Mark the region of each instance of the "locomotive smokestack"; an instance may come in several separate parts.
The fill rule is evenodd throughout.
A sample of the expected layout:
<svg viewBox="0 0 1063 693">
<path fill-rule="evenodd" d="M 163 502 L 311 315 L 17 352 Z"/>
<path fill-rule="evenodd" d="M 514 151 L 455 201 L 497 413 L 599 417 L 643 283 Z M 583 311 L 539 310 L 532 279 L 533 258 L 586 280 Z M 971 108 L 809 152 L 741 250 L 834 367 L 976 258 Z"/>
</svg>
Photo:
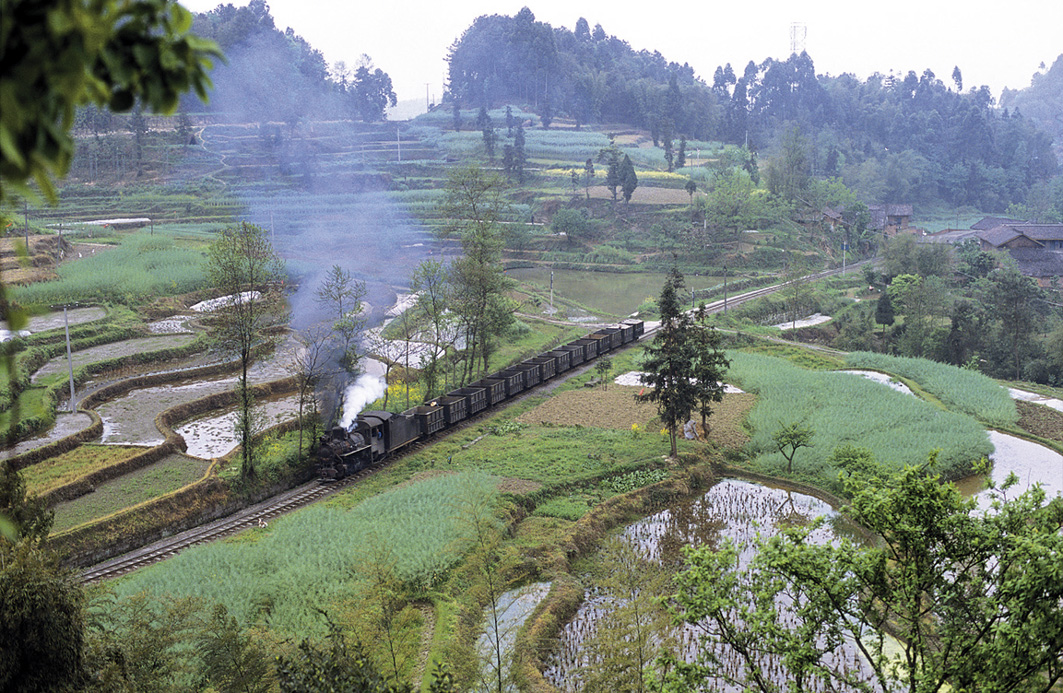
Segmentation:
<svg viewBox="0 0 1063 693">
<path fill-rule="evenodd" d="M 346 389 L 344 397 L 344 410 L 340 425 L 347 429 L 351 426 L 357 416 L 365 407 L 369 403 L 383 396 L 386 390 L 386 381 L 381 377 L 368 374 L 362 374 Z"/>
</svg>

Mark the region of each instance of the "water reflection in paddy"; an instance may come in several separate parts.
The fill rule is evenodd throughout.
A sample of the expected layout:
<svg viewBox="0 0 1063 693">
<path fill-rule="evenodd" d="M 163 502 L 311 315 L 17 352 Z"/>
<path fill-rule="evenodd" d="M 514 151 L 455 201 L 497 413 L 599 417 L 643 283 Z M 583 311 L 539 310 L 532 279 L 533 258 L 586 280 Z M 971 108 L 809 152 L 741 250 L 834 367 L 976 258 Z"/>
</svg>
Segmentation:
<svg viewBox="0 0 1063 693">
<path fill-rule="evenodd" d="M 811 496 L 728 478 L 717 483 L 702 497 L 681 503 L 629 526 L 623 532 L 622 537 L 640 549 L 644 555 L 667 565 L 678 565 L 681 560 L 680 548 L 685 545 L 714 546 L 725 538 L 732 540 L 739 549 L 739 561 L 745 566 L 755 554 L 754 541 L 758 536 L 769 537 L 784 527 L 808 523 L 816 517 L 824 516 L 827 520 L 810 535 L 813 542 L 823 544 L 845 537 L 861 542 L 863 536 L 856 527 L 825 502 Z M 559 650 L 544 673 L 548 681 L 564 691 L 579 690 L 578 670 L 583 660 L 584 640 L 593 634 L 608 598 L 600 594 L 587 599 L 561 633 Z M 858 670 L 864 667 L 854 646 L 844 646 L 829 664 Z M 676 633 L 683 655 L 691 660 L 696 652 L 698 629 L 686 627 Z M 732 662 L 737 672 L 738 662 Z M 720 691 L 732 690 L 721 686 Z"/>
</svg>

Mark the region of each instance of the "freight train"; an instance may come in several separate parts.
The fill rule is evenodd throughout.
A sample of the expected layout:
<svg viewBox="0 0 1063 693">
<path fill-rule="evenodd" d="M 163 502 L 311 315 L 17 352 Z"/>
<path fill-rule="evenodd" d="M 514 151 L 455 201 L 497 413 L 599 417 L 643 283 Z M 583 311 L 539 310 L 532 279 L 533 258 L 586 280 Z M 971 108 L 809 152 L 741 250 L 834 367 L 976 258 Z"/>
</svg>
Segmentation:
<svg viewBox="0 0 1063 693">
<path fill-rule="evenodd" d="M 545 352 L 403 412 L 363 411 L 349 427 L 336 426 L 321 437 L 317 453 L 319 477 L 323 480 L 337 480 L 379 463 L 392 454 L 416 442 L 426 440 L 470 417 L 498 405 L 540 385 L 571 369 L 591 361 L 629 342 L 639 339 L 644 334 L 644 322 L 636 319 L 627 319 L 618 324 L 605 327 L 567 344 Z"/>
</svg>

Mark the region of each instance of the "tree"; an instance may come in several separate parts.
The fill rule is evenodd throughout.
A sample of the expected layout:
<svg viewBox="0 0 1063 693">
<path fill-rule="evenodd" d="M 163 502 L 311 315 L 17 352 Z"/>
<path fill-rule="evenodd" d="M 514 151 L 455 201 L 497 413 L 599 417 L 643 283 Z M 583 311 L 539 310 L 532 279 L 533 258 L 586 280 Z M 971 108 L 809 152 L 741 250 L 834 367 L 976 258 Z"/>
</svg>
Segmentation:
<svg viewBox="0 0 1063 693">
<path fill-rule="evenodd" d="M 365 590 L 362 594 L 359 634 L 370 642 L 382 645 L 376 658 L 380 671 L 388 671 L 387 678 L 398 684 L 406 660 L 403 653 L 408 651 L 411 639 L 417 637 L 419 632 L 412 627 L 415 610 L 407 603 L 405 583 L 396 575 L 396 560 L 392 551 L 374 536 L 371 540 L 366 559 L 362 561 L 360 572 L 365 578 Z"/>
<path fill-rule="evenodd" d="M 583 181 L 585 189 L 586 199 L 590 200 L 589 190 L 595 177 L 595 171 L 592 158 L 588 158 L 586 161 L 584 166 Z"/>
<path fill-rule="evenodd" d="M 197 649 L 203 661 L 203 674 L 220 693 L 266 693 L 272 686 L 268 656 L 263 645 L 247 634 L 242 633 L 235 618 L 229 615 L 225 607 L 219 604 L 215 606 L 208 626 L 201 635 L 197 644 Z"/>
<path fill-rule="evenodd" d="M 55 199 L 54 179 L 67 174 L 76 146 L 70 134 L 77 106 L 92 104 L 116 111 L 129 111 L 138 99 L 153 110 L 167 114 L 176 111 L 180 94 L 192 89 L 205 101 L 213 60 L 221 55 L 216 45 L 189 33 L 193 17 L 185 8 L 166 0 L 131 0 L 127 2 L 75 0 L 4 0 L 2 52 L 4 67 L 0 117 L 0 203 L 7 202 L 11 193 L 31 194 L 27 181 L 34 180 L 48 199 Z"/>
<path fill-rule="evenodd" d="M 427 319 L 431 326 L 431 348 L 427 362 L 423 364 L 423 373 L 425 385 L 425 397 L 430 398 L 435 395 L 440 375 L 440 355 L 453 345 L 452 330 L 450 326 L 448 305 L 450 292 L 447 269 L 441 261 L 425 260 L 418 267 L 410 278 L 411 289 L 417 296 L 417 310 Z"/>
<path fill-rule="evenodd" d="M 525 136 L 523 127 L 523 123 L 518 123 L 514 138 L 513 151 L 513 171 L 518 184 L 523 184 L 525 174 L 524 169 L 526 161 L 525 144 Z"/>
<path fill-rule="evenodd" d="M 656 667 L 656 659 L 663 649 L 674 650 L 676 643 L 668 612 L 658 597 L 668 589 L 669 571 L 657 561 L 645 557 L 628 541 L 614 537 L 606 542 L 601 552 L 601 567 L 595 572 L 594 583 L 606 601 L 599 610 L 600 617 L 594 622 L 593 633 L 584 644 L 585 659 L 578 674 L 582 690 L 592 693 L 619 691 L 643 692 L 648 690 Z"/>
<path fill-rule="evenodd" d="M 690 198 L 691 205 L 693 206 L 693 196 L 697 190 L 697 185 L 695 181 L 690 177 L 685 184 L 684 189 L 687 191 Z"/>
<path fill-rule="evenodd" d="M 785 281 L 783 291 L 794 329 L 796 329 L 796 321 L 808 306 L 812 293 L 812 286 L 808 276 L 804 257 L 794 254 L 789 259 L 784 276 Z"/>
<path fill-rule="evenodd" d="M 329 622 L 329 634 L 324 644 L 307 639 L 301 641 L 296 653 L 278 656 L 276 666 L 279 688 L 282 693 L 331 693 L 335 691 L 349 691 L 361 693 L 409 693 L 411 689 L 406 684 L 388 684 L 373 665 L 362 643 L 349 644 L 339 627 Z"/>
<path fill-rule="evenodd" d="M 252 224 L 243 222 L 222 231 L 221 235 L 210 247 L 208 257 L 208 274 L 210 283 L 225 300 L 212 317 L 213 337 L 229 352 L 236 355 L 240 363 L 240 373 L 237 384 L 239 417 L 236 425 L 241 447 L 241 478 L 248 481 L 256 476 L 252 446 L 253 426 L 253 400 L 248 375 L 254 348 L 262 341 L 267 327 L 282 322 L 284 317 L 277 307 L 276 292 L 278 283 L 284 278 L 284 265 L 273 249 L 264 230 Z"/>
<path fill-rule="evenodd" d="M 606 187 L 610 190 L 613 201 L 617 202 L 617 191 L 621 184 L 620 169 L 620 163 L 618 158 L 618 154 L 614 152 L 609 158 L 605 182 Z"/>
<path fill-rule="evenodd" d="M 338 336 L 340 345 L 340 364 L 351 376 L 356 372 L 359 358 L 354 349 L 357 335 L 365 327 L 366 319 L 363 313 L 362 301 L 368 293 L 364 281 L 355 280 L 349 271 L 337 265 L 333 265 L 315 291 L 315 300 L 324 307 L 330 316 L 332 330 Z"/>
<path fill-rule="evenodd" d="M 878 324 L 883 326 L 883 334 L 886 326 L 891 326 L 895 321 L 895 316 L 889 292 L 884 290 L 876 302 L 875 320 Z"/>
<path fill-rule="evenodd" d="M 477 167 L 471 166 L 454 170 L 448 177 L 442 214 L 449 220 L 442 232 L 446 237 L 460 236 L 463 252 L 462 256 L 452 261 L 449 268 L 449 308 L 456 314 L 465 342 L 464 365 L 461 381 L 467 383 L 480 362 L 484 371 L 488 370 L 490 359 L 498 339 L 513 323 L 513 315 L 504 293 L 510 284 L 502 272 L 500 223 L 507 208 L 501 180 Z"/>
<path fill-rule="evenodd" d="M 308 418 L 312 422 L 310 440 L 316 439 L 319 420 L 317 406 L 318 402 L 315 393 L 316 388 L 326 374 L 330 358 L 329 350 L 330 335 L 322 329 L 313 327 L 306 330 L 296 338 L 301 346 L 296 352 L 291 365 L 298 382 L 298 417 L 299 427 L 298 448 L 300 460 L 303 454 L 304 432 Z"/>
<path fill-rule="evenodd" d="M 683 276 L 674 266 L 664 284 L 658 304 L 660 312 L 661 323 L 653 342 L 645 347 L 643 368 L 646 372 L 642 377 L 643 383 L 652 389 L 635 397 L 639 401 L 656 403 L 659 416 L 669 433 L 672 457 L 677 457 L 677 432 L 681 424 L 688 420 L 690 412 L 697 406 L 698 390 L 692 380 L 695 370 L 697 348 L 694 325 L 690 315 L 682 310 L 680 300 L 684 287 Z"/>
<path fill-rule="evenodd" d="M 625 202 L 629 203 L 634 192 L 638 184 L 638 179 L 632 163 L 628 155 L 624 155 L 619 171 L 620 181 L 622 192 Z"/>
<path fill-rule="evenodd" d="M 1012 358 L 1012 378 L 1019 379 L 1021 372 L 1021 356 L 1041 318 L 1043 293 L 1032 279 L 1025 276 L 1014 266 L 1007 266 L 992 271 L 989 275 L 988 303 L 991 318 L 999 320 L 1002 332 L 1009 346 L 1009 351 Z"/>
<path fill-rule="evenodd" d="M 707 421 L 713 410 L 713 405 L 722 401 L 725 387 L 723 377 L 729 367 L 730 363 L 721 347 L 721 340 L 719 332 L 706 322 L 707 314 L 703 308 L 697 312 L 697 325 L 694 333 L 696 350 L 693 376 L 697 392 L 697 408 L 701 416 L 702 429 L 707 438 L 708 430 Z"/>
<path fill-rule="evenodd" d="M 42 548 L 39 541 L 27 538 L 14 542 L 0 536 L 0 644 L 0 690 L 22 693 L 49 691 L 78 690 L 84 674 L 84 597 L 79 583 L 70 572 L 60 567 L 57 556 Z"/>
<path fill-rule="evenodd" d="M 508 654 L 504 645 L 507 633 L 502 617 L 501 598 L 511 585 L 519 558 L 514 550 L 504 542 L 504 526 L 496 514 L 497 495 L 480 477 L 466 476 L 466 486 L 456 502 L 455 517 L 461 528 L 459 542 L 462 547 L 467 550 L 465 567 L 475 604 L 486 608 L 488 621 L 485 631 L 489 648 L 488 665 L 480 669 L 481 682 L 484 688 L 501 693 L 506 689 L 506 659 Z"/>
<path fill-rule="evenodd" d="M 778 450 L 787 461 L 787 473 L 793 475 L 793 460 L 798 449 L 805 447 L 812 447 L 812 442 L 814 431 L 801 423 L 791 422 L 773 433 L 772 439 Z"/>
<path fill-rule="evenodd" d="M 908 467 L 889 476 L 880 467 L 874 475 L 855 473 L 843 481 L 852 500 L 845 513 L 880 539 L 866 547 L 845 538 L 826 544 L 809 540 L 819 523 L 788 527 L 774 537 L 758 540 L 756 554 L 748 564 L 740 564 L 736 545 L 686 549 L 687 568 L 677 577 L 676 613 L 683 621 L 700 627 L 699 655 L 694 662 L 675 662 L 666 684 L 669 691 L 698 691 L 717 683 L 754 691 L 835 690 L 936 693 L 944 690 L 1049 692 L 1063 677 L 1063 562 L 1063 498 L 1047 501 L 1040 487 L 1011 498 L 999 489 L 991 511 L 978 511 L 974 500 L 963 499 L 955 488 L 932 473 L 933 457 L 929 465 Z M 842 670 L 842 645 L 859 650 L 864 670 Z M 738 674 L 730 680 L 720 677 L 718 665 L 728 659 L 739 662 Z"/>
<path fill-rule="evenodd" d="M 612 361 L 608 357 L 602 356 L 597 359 L 595 366 L 595 371 L 599 379 L 603 389 L 607 389 L 607 384 L 609 375 L 612 368 Z"/>
</svg>

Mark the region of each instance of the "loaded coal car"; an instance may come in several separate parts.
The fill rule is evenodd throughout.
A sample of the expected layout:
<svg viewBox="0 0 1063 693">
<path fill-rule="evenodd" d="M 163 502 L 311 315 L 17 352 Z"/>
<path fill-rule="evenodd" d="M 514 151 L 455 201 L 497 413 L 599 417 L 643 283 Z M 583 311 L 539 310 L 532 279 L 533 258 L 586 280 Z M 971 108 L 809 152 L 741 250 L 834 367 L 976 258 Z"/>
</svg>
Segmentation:
<svg viewBox="0 0 1063 693">
<path fill-rule="evenodd" d="M 490 375 L 482 379 L 399 414 L 382 411 L 369 411 L 359 414 L 349 427 L 337 426 L 321 437 L 318 450 L 319 472 L 323 481 L 341 479 L 379 462 L 398 450 L 418 440 L 425 440 L 482 410 L 500 405 L 503 401 L 535 387 L 559 373 L 594 360 L 600 355 L 629 342 L 637 340 L 645 333 L 643 320 L 627 319 L 616 325 L 604 327 L 593 333 Z"/>
</svg>

